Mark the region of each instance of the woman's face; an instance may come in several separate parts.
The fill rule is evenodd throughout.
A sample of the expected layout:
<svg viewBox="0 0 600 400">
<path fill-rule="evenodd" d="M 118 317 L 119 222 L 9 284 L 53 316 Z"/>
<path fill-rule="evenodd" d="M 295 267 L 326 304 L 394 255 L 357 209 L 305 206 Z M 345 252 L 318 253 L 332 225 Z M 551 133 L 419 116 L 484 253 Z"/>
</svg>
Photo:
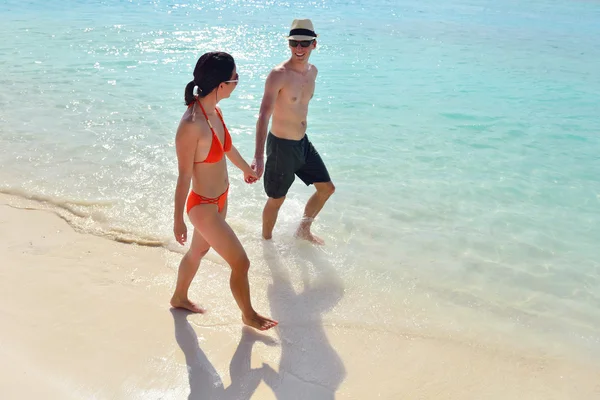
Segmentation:
<svg viewBox="0 0 600 400">
<path fill-rule="evenodd" d="M 239 78 L 239 76 L 237 73 L 237 69 L 238 68 L 234 67 L 231 78 L 220 85 L 223 92 L 223 98 L 226 98 L 230 96 L 233 91 L 237 86 Z"/>
</svg>

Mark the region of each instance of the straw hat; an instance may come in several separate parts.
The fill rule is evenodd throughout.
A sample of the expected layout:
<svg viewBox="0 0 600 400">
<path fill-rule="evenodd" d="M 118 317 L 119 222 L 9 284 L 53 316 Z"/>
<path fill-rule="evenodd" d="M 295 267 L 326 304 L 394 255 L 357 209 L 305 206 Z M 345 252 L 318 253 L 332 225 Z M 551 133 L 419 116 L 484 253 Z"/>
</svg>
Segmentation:
<svg viewBox="0 0 600 400">
<path fill-rule="evenodd" d="M 312 23 L 310 19 L 294 19 L 291 27 L 289 35 L 286 39 L 289 39 L 301 41 L 312 40 L 316 39 L 318 35 L 314 32 L 314 28 Z"/>
</svg>

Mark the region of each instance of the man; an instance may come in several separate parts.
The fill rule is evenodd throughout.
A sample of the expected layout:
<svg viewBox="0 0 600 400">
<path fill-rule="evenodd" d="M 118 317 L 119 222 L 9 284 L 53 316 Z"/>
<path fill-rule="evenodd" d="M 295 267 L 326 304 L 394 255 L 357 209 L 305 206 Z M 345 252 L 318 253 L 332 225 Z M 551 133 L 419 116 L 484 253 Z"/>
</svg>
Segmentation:
<svg viewBox="0 0 600 400">
<path fill-rule="evenodd" d="M 309 100 L 313 97 L 318 69 L 308 62 L 311 53 L 316 47 L 317 41 L 312 22 L 308 19 L 293 20 L 288 40 L 291 55 L 289 59 L 276 67 L 270 72 L 267 78 L 256 129 L 256 143 L 255 156 L 252 166 L 260 179 L 264 171 L 264 186 L 268 199 L 263 211 L 263 223 L 262 234 L 265 239 L 271 239 L 279 210 L 296 175 L 307 185 L 314 184 L 316 191 L 307 202 L 303 218 L 295 236 L 323 245 L 322 240 L 311 233 L 311 224 L 335 189 L 328 172 L 321 158 L 306 135 Z M 264 161 L 265 140 L 267 149 L 266 167 Z M 269 122 L 272 116 L 271 131 L 267 134 Z"/>
</svg>

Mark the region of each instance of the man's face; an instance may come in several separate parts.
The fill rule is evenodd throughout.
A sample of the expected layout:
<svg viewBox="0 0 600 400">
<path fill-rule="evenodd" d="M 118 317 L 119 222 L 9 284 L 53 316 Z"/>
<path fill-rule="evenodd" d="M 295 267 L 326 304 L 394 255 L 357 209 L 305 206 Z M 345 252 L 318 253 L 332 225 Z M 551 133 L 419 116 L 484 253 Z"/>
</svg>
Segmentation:
<svg viewBox="0 0 600 400">
<path fill-rule="evenodd" d="M 289 39 L 289 46 L 292 53 L 292 58 L 299 61 L 303 61 L 308 60 L 309 56 L 312 51 L 316 46 L 316 40 L 305 40 L 301 41 Z"/>
</svg>

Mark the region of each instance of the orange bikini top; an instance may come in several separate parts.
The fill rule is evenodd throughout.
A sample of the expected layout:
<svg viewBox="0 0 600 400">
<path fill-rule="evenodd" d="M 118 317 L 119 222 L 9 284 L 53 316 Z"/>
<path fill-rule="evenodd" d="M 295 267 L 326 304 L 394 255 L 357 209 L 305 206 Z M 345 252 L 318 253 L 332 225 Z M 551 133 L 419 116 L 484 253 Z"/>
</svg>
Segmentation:
<svg viewBox="0 0 600 400">
<path fill-rule="evenodd" d="M 231 137 L 227 128 L 225 124 L 222 115 L 217 108 L 216 111 L 223 125 L 225 137 L 224 138 L 224 145 L 222 145 L 216 134 L 208 117 L 202 105 L 198 99 L 195 103 L 199 105 L 206 120 L 211 130 L 212 134 L 212 140 L 211 147 L 207 156 L 204 161 L 195 161 L 194 164 L 203 163 L 215 163 L 219 161 L 223 158 L 224 154 L 230 150 L 232 146 L 232 142 Z M 188 106 L 191 107 L 195 104 L 193 103 Z"/>
</svg>

